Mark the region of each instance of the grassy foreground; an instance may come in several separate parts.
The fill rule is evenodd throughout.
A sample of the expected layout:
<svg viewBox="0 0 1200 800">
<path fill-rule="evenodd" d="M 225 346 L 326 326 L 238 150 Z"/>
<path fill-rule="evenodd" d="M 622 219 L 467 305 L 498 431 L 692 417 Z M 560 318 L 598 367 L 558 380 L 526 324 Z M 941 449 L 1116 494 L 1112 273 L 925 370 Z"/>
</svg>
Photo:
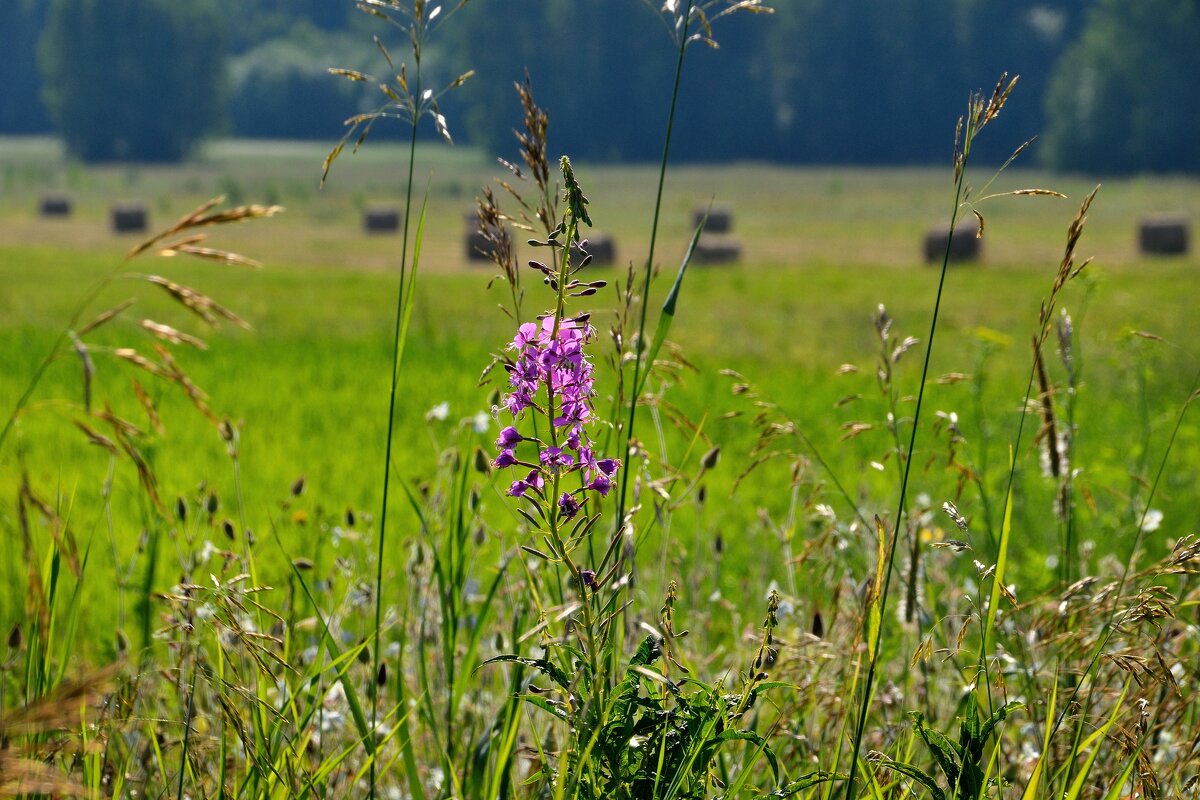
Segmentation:
<svg viewBox="0 0 1200 800">
<path fill-rule="evenodd" d="M 154 286 L 119 280 L 91 311 L 136 298 L 131 315 L 92 335 L 93 401 L 148 429 L 144 447 L 165 509 L 151 507 L 134 468 L 80 435 L 81 362 L 70 353 L 52 365 L 0 457 L 0 524 L 12 545 L 0 576 L 0 626 L 7 633 L 0 714 L 36 700 L 39 685 L 67 719 L 27 738 L 40 761 L 57 758 L 97 796 L 186 784 L 200 796 L 355 796 L 363 777 L 353 710 L 379 685 L 382 786 L 429 796 L 505 796 L 556 759 L 553 711 L 572 694 L 537 663 L 540 622 L 570 613 L 570 585 L 558 604 L 528 596 L 538 565 L 520 550 L 528 526 L 502 494 L 509 477 L 475 467 L 477 450 L 490 460 L 500 424 L 489 415 L 497 385 L 478 387 L 480 371 L 514 334 L 500 288 L 484 288 L 494 270 L 462 265 L 457 242 L 462 204 L 488 171 L 469 157 L 438 166 L 398 409 L 397 494 L 397 531 L 385 556 L 388 673 L 367 675 L 370 589 L 391 346 L 388 264 L 395 246 L 357 235 L 355 203 L 389 187 L 369 181 L 392 154 L 378 147 L 369 168 L 326 196 L 279 190 L 289 213 L 236 230 L 223 242 L 269 262 L 261 272 L 174 259 L 128 265 L 200 289 L 250 321 L 253 331 L 199 324 Z M 1046 348 L 1058 424 L 1071 426 L 1071 515 L 1055 510 L 1062 479 L 1042 475 L 1038 410 L 1018 452 L 1011 525 L 1002 524 L 1009 460 L 1031 362 L 1030 341 L 1085 181 L 1066 181 L 1070 201 L 1010 200 L 988 212 L 987 262 L 951 271 L 931 374 L 929 408 L 919 436 L 897 597 L 869 734 L 865 790 L 880 798 L 927 785 L 907 766 L 965 765 L 924 722 L 958 738 L 956 719 L 1025 704 L 986 740 L 991 797 L 1116 797 L 1127 784 L 1178 794 L 1196 771 L 1195 553 L 1177 542 L 1200 526 L 1200 494 L 1189 466 L 1200 462 L 1200 434 L 1183 411 L 1196 375 L 1195 258 L 1149 261 L 1132 255 L 1132 224 L 1150 197 L 1166 205 L 1197 196 L 1194 181 L 1125 181 L 1102 189 L 1079 250 L 1100 257 L 1058 300 L 1073 318 L 1072 368 Z M 897 462 L 924 343 L 917 343 L 879 379 L 880 353 L 928 330 L 935 272 L 917 264 L 917 236 L 945 205 L 945 175 L 931 171 L 777 170 L 750 166 L 675 172 L 674 211 L 651 304 L 659 305 L 686 238 L 686 211 L 712 193 L 735 206 L 747 263 L 689 272 L 670 340 L 650 385 L 639 501 L 628 552 L 631 609 L 622 618 L 632 650 L 647 626 L 692 633 L 666 646 L 677 663 L 638 691 L 647 708 L 699 708 L 668 697 L 681 668 L 737 696 L 748 729 L 770 739 L 776 772 L 755 739 L 713 768 L 714 780 L 769 792 L 815 770 L 837 771 L 865 651 L 879 543 L 870 521 L 894 512 Z M 74 176 L 94 206 L 69 228 L 32 218 L 6 189 L 8 246 L 1 248 L 0 409 L 10 410 L 89 282 L 116 267 L 127 245 L 104 233 L 98 202 L 113 180 L 154 188 L 165 219 L 209 192 L 213 172 Z M 146 381 L 165 428 L 156 435 L 129 386 L 145 372 L 112 352 L 130 344 L 149 351 L 143 317 L 201 335 L 209 351 L 174 350 L 180 365 L 239 431 L 237 455 L 176 387 Z M 652 183 L 649 170 L 579 168 L 599 224 L 634 244 L 646 211 L 618 190 Z M 235 146 L 213 155 L 255 201 L 259 180 L 285 187 L 286 168 L 260 178 Z M 619 306 L 612 285 L 589 302 L 601 340 Z M 993 593 L 985 626 L 988 571 L 1006 551 L 1010 604 Z M 131 675 L 165 675 L 145 688 L 89 670 L 120 657 Z M 76 719 L 82 697 L 121 735 L 96 736 Z M 738 677 L 750 669 L 783 684 L 759 695 Z M 885 343 L 871 319 L 882 303 L 895 322 Z M 969 536 L 939 509 L 950 499 L 969 520 Z M 997 649 L 975 673 L 981 627 Z M 615 380 L 606 355 L 596 355 L 598 387 Z M 516 653 L 529 663 L 480 666 L 488 658 Z M 51 689 L 81 676 L 85 687 L 62 696 Z M 66 728 L 69 743 L 53 751 L 51 730 Z M 1014 173 L 1014 187 L 1050 179 Z M 950 539 L 966 539 L 974 550 L 956 555 Z M 827 797 L 829 785 L 792 792 Z M 623 285 L 623 267 L 604 276 Z"/>
</svg>

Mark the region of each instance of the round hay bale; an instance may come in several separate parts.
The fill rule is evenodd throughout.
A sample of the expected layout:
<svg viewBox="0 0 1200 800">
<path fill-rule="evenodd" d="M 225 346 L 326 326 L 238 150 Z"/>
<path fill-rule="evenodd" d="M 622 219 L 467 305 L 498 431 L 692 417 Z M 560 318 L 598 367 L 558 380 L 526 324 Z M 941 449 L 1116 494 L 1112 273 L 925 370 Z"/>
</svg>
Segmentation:
<svg viewBox="0 0 1200 800">
<path fill-rule="evenodd" d="M 742 246 L 739 240 L 733 236 L 712 235 L 704 232 L 697 243 L 691 259 L 694 263 L 710 265 L 715 264 L 727 264 L 740 261 L 742 253 Z"/>
<path fill-rule="evenodd" d="M 388 206 L 377 206 L 365 209 L 363 213 L 363 224 L 364 232 L 368 234 L 387 234 L 399 232 L 401 224 L 401 213 L 397 208 Z"/>
<path fill-rule="evenodd" d="M 124 202 L 113 205 L 111 209 L 111 223 L 114 233 L 136 233 L 143 232 L 147 229 L 148 221 L 148 215 L 145 205 L 139 202 Z"/>
<path fill-rule="evenodd" d="M 950 225 L 939 225 L 928 230 L 925 236 L 923 248 L 925 261 L 931 264 L 940 264 L 947 251 L 947 244 L 949 239 L 949 262 L 963 262 L 976 261 L 981 257 L 982 240 L 978 235 L 978 223 L 972 220 L 957 225 L 951 238 Z"/>
<path fill-rule="evenodd" d="M 615 262 L 616 256 L 615 239 L 610 235 L 605 233 L 593 232 L 585 237 L 586 245 L 583 250 L 593 257 L 589 265 L 602 266 L 610 266 Z"/>
<path fill-rule="evenodd" d="M 39 215 L 45 218 L 66 218 L 70 216 L 72 212 L 72 203 L 71 198 L 65 195 L 46 195 L 41 198 L 39 205 Z"/>
<path fill-rule="evenodd" d="M 707 212 L 708 217 L 704 229 L 704 234 L 726 234 L 731 232 L 733 227 L 733 213 L 731 207 L 722 205 L 723 206 L 713 206 L 710 210 L 706 207 L 695 208 L 692 213 L 692 230 L 696 228 L 704 218 Z"/>
<path fill-rule="evenodd" d="M 479 228 L 478 212 L 472 211 L 464 214 L 464 248 L 467 261 L 476 263 L 491 262 L 491 245 Z"/>
<path fill-rule="evenodd" d="M 1187 254 L 1189 247 L 1189 230 L 1187 218 L 1182 213 L 1144 218 L 1139 225 L 1139 248 L 1141 253 L 1147 255 L 1176 255 Z"/>
</svg>

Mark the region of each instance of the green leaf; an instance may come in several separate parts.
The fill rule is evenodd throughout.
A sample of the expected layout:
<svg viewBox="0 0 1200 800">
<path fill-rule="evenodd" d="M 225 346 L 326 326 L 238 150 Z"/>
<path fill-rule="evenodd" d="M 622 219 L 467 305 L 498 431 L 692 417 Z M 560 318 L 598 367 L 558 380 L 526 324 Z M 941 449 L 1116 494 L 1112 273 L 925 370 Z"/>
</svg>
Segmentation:
<svg viewBox="0 0 1200 800">
<path fill-rule="evenodd" d="M 563 708 L 538 695 L 526 695 L 521 696 L 523 700 L 528 703 L 554 716 L 563 721 L 567 721 L 567 716 Z"/>
<path fill-rule="evenodd" d="M 973 690 L 968 696 L 963 714 L 960 730 L 960 743 L 968 750 L 972 750 L 972 744 L 980 740 L 980 730 L 978 710 L 978 698 Z"/>
<path fill-rule="evenodd" d="M 648 666 L 656 661 L 662 655 L 662 638 L 654 634 L 649 634 L 642 641 L 630 662 L 630 667 L 641 666 Z"/>
<path fill-rule="evenodd" d="M 684 276 L 692 258 L 699 239 L 707 219 L 707 212 L 694 233 L 671 288 L 663 305 L 652 342 L 645 359 L 645 366 L 634 393 L 635 398 L 640 396 L 647 380 L 653 363 L 663 344 L 673 321 Z"/>
<path fill-rule="evenodd" d="M 402 320 L 402 325 L 399 337 L 395 362 L 395 369 L 399 371 L 405 349 L 413 309 L 415 302 L 415 283 L 419 267 L 428 199 L 428 188 L 422 203 L 417 227 L 414 237 L 414 249 L 411 268 L 408 278 L 408 285 L 404 292 Z"/>
<path fill-rule="evenodd" d="M 766 757 L 771 768 L 774 779 L 779 781 L 779 773 L 777 757 L 769 747 L 765 738 L 755 732 L 747 730 L 725 730 L 716 737 L 719 742 L 732 741 L 748 741 L 756 745 Z"/>
<path fill-rule="evenodd" d="M 1105 724 L 1091 734 L 1084 742 L 1080 750 L 1091 748 L 1085 761 L 1077 774 L 1068 791 L 1064 796 L 1065 800 L 1078 800 L 1084 789 L 1094 763 L 1101 749 L 1102 741 L 1116 721 L 1132 680 L 1127 680 L 1120 695 L 1115 703 L 1110 716 Z"/>
<path fill-rule="evenodd" d="M 980 730 L 979 737 L 981 741 L 985 742 L 991 735 L 996 726 L 1005 719 L 1012 712 L 1019 709 L 1024 708 L 1024 703 L 1013 701 L 1008 703 L 1003 707 L 995 712 L 989 720 L 984 724 Z"/>
<path fill-rule="evenodd" d="M 963 753 L 960 748 L 956 745 L 943 734 L 927 726 L 921 712 L 909 712 L 910 717 L 913 721 L 914 727 L 923 740 L 946 777 L 949 785 L 954 786 L 958 783 L 962 767 Z"/>
<path fill-rule="evenodd" d="M 546 659 L 534 659 L 506 654 L 489 659 L 481 663 L 480 668 L 495 663 L 514 663 L 533 668 L 548 676 L 551 680 L 562 688 L 569 691 L 570 685 L 570 679 L 558 666 Z"/>
<path fill-rule="evenodd" d="M 915 766 L 902 762 L 898 762 L 880 754 L 878 761 L 880 766 L 902 774 L 923 784 L 929 791 L 934 800 L 945 800 L 945 794 L 933 778 Z"/>
<path fill-rule="evenodd" d="M 994 629 L 996 616 L 1001 596 L 1000 588 L 1003 584 L 1012 525 L 1013 503 L 1013 488 L 1011 482 L 1006 497 L 1002 524 L 998 558 L 993 577 L 993 582 L 988 607 L 986 626 L 982 629 L 980 654 L 982 659 L 986 657 L 987 640 Z M 1010 448 L 1010 466 L 1013 462 L 1013 455 Z"/>
<path fill-rule="evenodd" d="M 848 776 L 842 773 L 821 771 L 815 771 L 787 784 L 768 795 L 769 798 L 783 798 L 790 797 L 813 786 L 827 782 L 848 780 Z"/>
</svg>

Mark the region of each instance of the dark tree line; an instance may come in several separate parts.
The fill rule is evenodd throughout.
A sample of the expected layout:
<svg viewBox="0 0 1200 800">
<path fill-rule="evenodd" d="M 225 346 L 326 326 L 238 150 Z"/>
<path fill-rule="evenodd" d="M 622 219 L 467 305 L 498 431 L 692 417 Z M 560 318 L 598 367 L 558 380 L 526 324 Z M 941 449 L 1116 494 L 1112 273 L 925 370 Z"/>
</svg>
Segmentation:
<svg viewBox="0 0 1200 800">
<path fill-rule="evenodd" d="M 1021 140 L 1042 134 L 1036 152 L 1052 167 L 1109 171 L 1200 170 L 1200 0 L 769 0 L 777 13 L 768 17 L 740 14 L 720 20 L 714 32 L 720 51 L 693 44 L 681 92 L 675 156 L 690 161 L 749 159 L 805 163 L 935 163 L 949 159 L 954 127 L 971 89 L 989 90 L 1002 71 L 1022 75 L 1017 92 L 981 155 L 1000 160 Z M 1 60 L 8 83 L 0 99 L 0 132 L 41 131 L 53 123 L 75 153 L 85 158 L 175 158 L 208 131 L 246 136 L 336 139 L 342 120 L 380 100 L 373 87 L 330 78 L 324 68 L 341 65 L 374 73 L 385 67 L 370 40 L 377 32 L 399 57 L 407 45 L 345 0 L 9 0 L 0 4 Z M 478 75 L 443 105 L 457 140 L 507 154 L 519 113 L 511 83 L 529 70 L 539 102 L 551 112 L 552 145 L 579 158 L 654 162 L 659 156 L 676 54 L 653 0 L 475 0 L 438 32 L 425 61 L 436 85 L 472 67 Z"/>
<path fill-rule="evenodd" d="M 54 0 L 39 47 L 44 103 L 69 151 L 86 161 L 138 160 L 176 162 L 187 155 L 196 141 L 222 125 L 224 46 L 216 4 L 203 0 L 180 3 L 173 0 Z"/>
<path fill-rule="evenodd" d="M 926 163 L 949 158 L 954 127 L 971 89 L 990 89 L 1003 70 L 1024 76 L 1020 96 L 1006 112 L 1010 129 L 1031 137 L 1046 127 L 1041 100 L 1060 53 L 1077 37 L 1083 22 L 1083 0 L 775 0 L 773 17 L 739 15 L 722 20 L 715 32 L 721 50 L 692 46 L 679 117 L 688 135 L 680 140 L 677 154 L 683 159 L 704 160 L 738 157 L 814 163 Z M 558 141 L 564 148 L 596 158 L 655 159 L 675 57 L 671 44 L 645 3 L 581 2 L 570 13 L 551 13 L 562 4 L 531 0 L 483 1 L 455 32 L 458 47 L 479 68 L 480 78 L 459 97 L 473 137 L 497 146 L 504 141 L 514 115 L 506 85 L 527 66 L 539 95 L 551 112 Z M 522 35 L 536 17 L 536 37 Z"/>
</svg>

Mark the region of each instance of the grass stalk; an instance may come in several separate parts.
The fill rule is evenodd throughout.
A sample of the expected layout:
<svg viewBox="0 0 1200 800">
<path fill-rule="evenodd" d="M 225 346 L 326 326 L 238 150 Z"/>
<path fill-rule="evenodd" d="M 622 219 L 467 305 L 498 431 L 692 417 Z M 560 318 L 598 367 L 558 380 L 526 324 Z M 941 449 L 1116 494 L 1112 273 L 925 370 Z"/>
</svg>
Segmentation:
<svg viewBox="0 0 1200 800">
<path fill-rule="evenodd" d="M 407 180 L 399 277 L 397 286 L 387 426 L 382 483 L 382 497 L 376 556 L 377 560 L 374 590 L 374 626 L 372 656 L 372 675 L 378 675 L 382 645 L 382 599 L 392 457 L 395 427 L 396 401 L 402 352 L 402 322 L 405 317 L 406 304 L 412 304 L 411 296 L 406 293 L 409 233 L 411 214 L 418 118 L 415 114 L 412 120 L 408 157 Z M 378 718 L 378 683 L 372 679 L 370 686 L 371 718 L 371 736 L 374 736 Z M 372 759 L 369 771 L 369 798 L 375 799 L 377 780 L 375 759 Z M 420 96 L 421 85 L 419 62 L 416 77 L 416 96 Z M 410 787 L 416 796 L 417 787 Z M 396 670 L 401 677 L 402 670 Z"/>
<path fill-rule="evenodd" d="M 643 363 L 646 350 L 645 336 L 651 283 L 654 270 L 654 258 L 671 143 L 684 64 L 694 0 L 687 0 L 685 5 L 682 27 L 678 42 L 678 50 L 673 85 L 656 190 L 656 196 L 642 289 L 641 307 L 637 335 L 637 346 L 633 369 L 633 395 L 629 399 L 629 412 L 626 422 L 622 463 L 627 466 L 623 469 L 617 497 L 614 519 L 615 530 L 619 532 L 624 522 L 629 474 L 631 470 L 630 457 L 637 412 L 639 387 L 643 370 L 648 372 L 653 364 Z"/>
<path fill-rule="evenodd" d="M 877 672 L 879 654 L 883 639 L 889 593 L 900 529 L 903 522 L 912 463 L 936 332 L 940 316 L 940 308 L 950 259 L 952 236 L 956 223 L 965 185 L 965 167 L 958 174 L 948 236 L 935 295 L 932 318 L 922 368 L 917 397 L 900 486 L 899 498 L 886 554 L 886 565 L 881 596 L 874 601 L 879 603 L 879 617 L 881 621 L 874 633 L 874 643 L 870 650 L 867 669 L 859 704 L 846 790 L 846 800 L 854 800 L 856 793 L 855 777 Z M 968 130 L 966 142 L 970 142 L 973 132 Z M 969 145 L 963 152 L 969 152 Z"/>
</svg>

